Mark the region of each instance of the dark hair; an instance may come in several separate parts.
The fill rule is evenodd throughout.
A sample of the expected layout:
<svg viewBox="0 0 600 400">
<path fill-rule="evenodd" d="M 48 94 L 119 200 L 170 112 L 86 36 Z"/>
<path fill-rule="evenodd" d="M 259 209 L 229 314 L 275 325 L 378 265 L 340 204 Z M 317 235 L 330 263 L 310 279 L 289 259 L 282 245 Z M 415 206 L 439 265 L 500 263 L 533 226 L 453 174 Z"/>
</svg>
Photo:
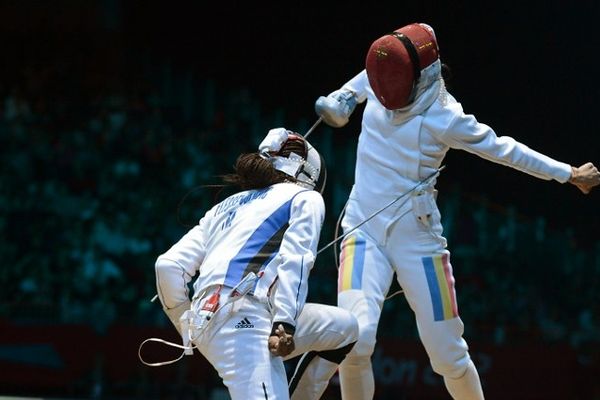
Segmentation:
<svg viewBox="0 0 600 400">
<path fill-rule="evenodd" d="M 295 178 L 284 173 L 274 168 L 271 161 L 262 157 L 259 153 L 245 153 L 238 157 L 234 166 L 234 173 L 225 175 L 221 178 L 225 184 L 238 186 L 241 190 L 261 189 L 277 183 L 286 181 L 295 182 Z M 280 156 L 287 157 L 293 152 L 304 158 L 307 156 L 307 152 L 304 140 L 288 140 L 276 155 Z"/>
<path fill-rule="evenodd" d="M 225 175 L 221 178 L 225 184 L 239 186 L 242 190 L 259 189 L 264 188 L 274 184 L 283 182 L 289 177 L 282 172 L 275 169 L 270 161 L 261 157 L 259 153 L 242 154 L 238 157 L 234 166 L 234 173 Z"/>
</svg>

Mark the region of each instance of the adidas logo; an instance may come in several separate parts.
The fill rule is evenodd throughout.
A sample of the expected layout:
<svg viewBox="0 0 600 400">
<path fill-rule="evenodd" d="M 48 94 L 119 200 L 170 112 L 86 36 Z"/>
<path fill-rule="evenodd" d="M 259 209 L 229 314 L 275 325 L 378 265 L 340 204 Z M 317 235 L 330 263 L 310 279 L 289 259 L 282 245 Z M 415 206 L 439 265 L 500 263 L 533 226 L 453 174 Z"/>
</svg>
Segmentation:
<svg viewBox="0 0 600 400">
<path fill-rule="evenodd" d="M 250 322 L 248 318 L 247 317 L 245 318 L 235 325 L 236 330 L 237 329 L 244 328 L 254 328 L 254 325 Z"/>
</svg>

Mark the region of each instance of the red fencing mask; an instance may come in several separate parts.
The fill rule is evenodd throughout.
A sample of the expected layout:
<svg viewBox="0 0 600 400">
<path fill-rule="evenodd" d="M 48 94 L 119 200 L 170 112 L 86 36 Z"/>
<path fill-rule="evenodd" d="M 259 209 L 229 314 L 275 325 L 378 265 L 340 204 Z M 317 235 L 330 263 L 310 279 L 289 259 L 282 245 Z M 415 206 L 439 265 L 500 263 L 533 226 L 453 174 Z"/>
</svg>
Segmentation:
<svg viewBox="0 0 600 400">
<path fill-rule="evenodd" d="M 399 109 L 411 103 L 415 98 L 421 70 L 434 63 L 439 57 L 439 50 L 433 29 L 426 24 L 414 23 L 403 27 L 374 41 L 370 47 L 366 59 L 366 69 L 370 85 L 375 95 L 384 107 L 390 110 Z"/>
</svg>

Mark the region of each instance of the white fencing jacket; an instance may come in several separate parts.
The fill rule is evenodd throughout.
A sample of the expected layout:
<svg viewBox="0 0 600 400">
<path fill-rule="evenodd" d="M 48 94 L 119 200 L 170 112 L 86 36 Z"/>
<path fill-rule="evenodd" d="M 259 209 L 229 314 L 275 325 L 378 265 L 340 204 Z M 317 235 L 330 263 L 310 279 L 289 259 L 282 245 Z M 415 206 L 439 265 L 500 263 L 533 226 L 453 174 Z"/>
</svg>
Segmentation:
<svg viewBox="0 0 600 400">
<path fill-rule="evenodd" d="M 376 211 L 416 185 L 440 167 L 449 148 L 464 150 L 490 161 L 508 166 L 542 179 L 549 180 L 553 179 L 564 184 L 570 177 L 572 167 L 533 150 L 509 136 L 498 137 L 492 128 L 477 121 L 474 116 L 465 114 L 461 105 L 446 90 L 440 75 L 440 60 L 423 70 L 415 102 L 405 108 L 391 111 L 384 108 L 375 97 L 364 70 L 345 84 L 342 89 L 354 91 L 359 102 L 368 100 L 364 110 L 361 131 L 358 144 L 354 187 L 350 198 L 366 217 Z M 379 229 L 389 225 L 399 213 L 393 206 L 378 216 L 371 226 L 383 224 Z"/>
<path fill-rule="evenodd" d="M 193 288 L 197 293 L 213 285 L 223 285 L 233 288 L 250 270 L 261 276 L 250 293 L 260 301 L 269 302 L 272 306 L 273 321 L 286 323 L 293 327 L 306 301 L 308 275 L 314 263 L 325 210 L 323 199 L 318 192 L 306 189 L 292 183 L 280 183 L 261 190 L 244 191 L 231 196 L 216 205 L 201 218 L 198 225 L 193 228 L 166 252 L 158 257 L 155 265 L 158 294 L 165 310 L 173 309 L 189 301 L 188 284 L 198 272 Z"/>
</svg>

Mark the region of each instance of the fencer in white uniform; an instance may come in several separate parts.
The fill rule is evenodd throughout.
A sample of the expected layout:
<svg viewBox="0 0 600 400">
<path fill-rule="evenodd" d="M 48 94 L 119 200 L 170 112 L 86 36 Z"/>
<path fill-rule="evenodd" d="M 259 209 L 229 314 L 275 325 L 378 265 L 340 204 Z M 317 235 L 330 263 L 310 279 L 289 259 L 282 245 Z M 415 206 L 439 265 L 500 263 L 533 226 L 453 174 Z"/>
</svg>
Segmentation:
<svg viewBox="0 0 600 400">
<path fill-rule="evenodd" d="M 306 303 L 309 275 L 314 263 L 325 210 L 321 194 L 326 174 L 324 163 L 317 151 L 299 135 L 278 127 L 270 131 L 261 144 L 258 152 L 240 157 L 236 165 L 237 182 L 244 190 L 227 198 L 208 211 L 195 226 L 167 251 L 158 257 L 155 265 L 158 294 L 165 311 L 186 342 L 190 340 L 218 372 L 233 399 L 319 399 L 338 366 L 358 338 L 358 326 L 355 318 L 347 311 L 334 306 Z M 301 355 L 292 380 L 288 383 L 283 361 Z M 187 286 L 195 276 L 192 299 Z"/>
<path fill-rule="evenodd" d="M 353 230 L 342 241 L 338 286 L 338 305 L 352 312 L 359 320 L 359 340 L 340 367 L 342 398 L 346 400 L 362 400 L 374 398 L 374 383 L 371 360 L 376 341 L 376 330 L 385 298 L 391 285 L 394 273 L 415 316 L 419 334 L 434 371 L 443 376 L 447 389 L 454 399 L 482 399 L 483 395 L 477 371 L 469 355 L 467 343 L 463 338 L 463 323 L 458 312 L 453 272 L 436 201 L 436 174 L 450 148 L 464 150 L 491 161 L 511 167 L 541 179 L 570 182 L 586 193 L 600 181 L 598 170 L 589 162 L 577 168 L 544 155 L 507 136 L 497 136 L 493 129 L 464 113 L 461 104 L 445 89 L 438 46 L 433 29 L 429 25 L 416 23 L 401 28 L 372 42 L 366 58 L 366 68 L 336 91 L 317 100 L 315 106 L 318 115 L 334 128 L 344 126 L 357 104 L 366 101 L 358 143 L 354 185 L 347 204 L 342 222 L 343 231 Z M 354 230 L 357 225 L 405 193 L 410 194 Z"/>
</svg>

